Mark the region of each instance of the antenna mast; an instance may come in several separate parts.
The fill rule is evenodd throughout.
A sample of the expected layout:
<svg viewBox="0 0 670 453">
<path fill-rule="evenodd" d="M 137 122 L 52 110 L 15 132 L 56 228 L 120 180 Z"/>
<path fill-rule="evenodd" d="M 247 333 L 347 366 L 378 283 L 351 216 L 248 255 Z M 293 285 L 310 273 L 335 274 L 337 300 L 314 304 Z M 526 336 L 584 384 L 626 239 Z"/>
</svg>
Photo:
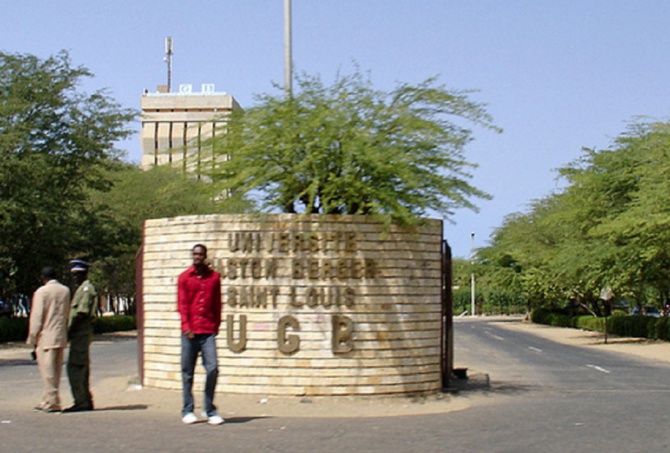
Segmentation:
<svg viewBox="0 0 670 453">
<path fill-rule="evenodd" d="M 164 60 L 167 64 L 167 92 L 170 93 L 171 91 L 172 67 L 173 43 L 173 39 L 171 36 L 165 38 L 165 55 Z"/>
</svg>

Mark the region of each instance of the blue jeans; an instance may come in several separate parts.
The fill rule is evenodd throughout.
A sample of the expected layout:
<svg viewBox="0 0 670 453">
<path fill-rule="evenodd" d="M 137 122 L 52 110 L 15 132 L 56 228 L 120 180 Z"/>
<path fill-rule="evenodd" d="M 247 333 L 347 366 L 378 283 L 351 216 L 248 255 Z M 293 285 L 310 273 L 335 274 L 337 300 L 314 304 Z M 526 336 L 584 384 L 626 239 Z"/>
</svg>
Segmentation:
<svg viewBox="0 0 670 453">
<path fill-rule="evenodd" d="M 216 414 L 216 407 L 213 402 L 218 373 L 218 367 L 216 349 L 215 334 L 199 334 L 190 340 L 182 334 L 181 360 L 183 387 L 183 401 L 182 416 L 194 411 L 194 401 L 192 392 L 194 372 L 197 358 L 199 353 L 202 352 L 202 360 L 206 375 L 204 409 L 208 417 Z"/>
</svg>

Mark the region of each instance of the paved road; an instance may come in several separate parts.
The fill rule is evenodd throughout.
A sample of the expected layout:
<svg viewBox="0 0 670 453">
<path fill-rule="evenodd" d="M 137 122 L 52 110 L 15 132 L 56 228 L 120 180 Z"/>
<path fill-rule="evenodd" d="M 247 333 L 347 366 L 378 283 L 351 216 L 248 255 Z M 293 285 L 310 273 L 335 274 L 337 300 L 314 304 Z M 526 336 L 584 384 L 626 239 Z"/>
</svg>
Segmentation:
<svg viewBox="0 0 670 453">
<path fill-rule="evenodd" d="M 463 320 L 456 325 L 456 362 L 488 372 L 491 380 L 491 391 L 481 393 L 489 396 L 469 410 L 458 414 L 458 425 L 469 431 L 479 451 L 598 452 L 661 452 L 669 450 L 670 368 L 666 363 L 560 344 L 519 331 L 503 329 L 500 325 L 480 319 L 475 321 Z M 459 438 L 457 451 L 468 451 L 466 442 Z"/>
<path fill-rule="evenodd" d="M 30 393 L 39 390 L 35 366 L 18 361 L 0 361 L 0 421 L 0 452 L 152 451 L 311 452 L 359 451 L 376 452 L 654 452 L 668 451 L 670 440 L 665 430 L 669 425 L 670 392 L 669 367 L 664 364 L 557 344 L 529 334 L 505 329 L 484 319 L 456 321 L 456 366 L 468 366 L 473 372 L 490 374 L 490 387 L 484 385 L 481 373 L 460 396 L 471 401 L 468 410 L 438 414 L 395 417 L 349 418 L 252 417 L 245 415 L 243 408 L 222 427 L 181 425 L 174 411 L 159 410 L 160 403 L 145 404 L 142 394 L 128 395 L 123 405 L 103 407 L 94 413 L 53 415 L 35 413 L 24 407 L 32 395 L 17 397 L 16 392 Z M 133 340 L 96 344 L 94 379 L 112 381 L 115 376 L 126 376 L 134 370 L 135 361 Z M 165 405 L 173 407 L 175 401 L 165 401 Z M 11 382 L 11 390 L 6 389 L 5 382 Z"/>
</svg>

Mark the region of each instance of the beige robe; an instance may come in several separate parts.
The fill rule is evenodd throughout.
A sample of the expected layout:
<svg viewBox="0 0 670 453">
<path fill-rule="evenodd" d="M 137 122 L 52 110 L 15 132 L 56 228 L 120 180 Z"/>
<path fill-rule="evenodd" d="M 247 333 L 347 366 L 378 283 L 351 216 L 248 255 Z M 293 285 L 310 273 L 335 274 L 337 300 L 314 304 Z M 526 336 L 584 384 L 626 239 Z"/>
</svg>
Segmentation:
<svg viewBox="0 0 670 453">
<path fill-rule="evenodd" d="M 38 365 L 43 384 L 43 396 L 39 407 L 43 409 L 60 410 L 60 401 L 58 393 L 62 371 L 64 351 L 67 345 L 67 329 L 70 298 L 70 290 L 55 280 L 51 280 L 35 292 L 32 300 L 29 325 L 29 335 L 25 343 L 36 346 Z"/>
</svg>

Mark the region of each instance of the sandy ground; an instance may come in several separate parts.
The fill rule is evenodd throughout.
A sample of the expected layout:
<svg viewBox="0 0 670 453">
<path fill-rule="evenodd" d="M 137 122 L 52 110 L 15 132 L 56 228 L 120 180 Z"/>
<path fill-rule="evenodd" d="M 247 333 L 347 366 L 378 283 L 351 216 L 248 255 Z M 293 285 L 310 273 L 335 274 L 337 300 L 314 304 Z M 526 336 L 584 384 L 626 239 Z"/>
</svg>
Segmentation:
<svg viewBox="0 0 670 453">
<path fill-rule="evenodd" d="M 326 417 L 330 418 L 345 417 L 378 417 L 443 413 L 467 409 L 470 405 L 468 398 L 460 396 L 454 391 L 416 396 L 296 397 L 288 397 L 257 395 L 236 395 L 217 393 L 215 401 L 221 416 L 230 418 L 235 417 Z M 92 388 L 96 408 L 107 410 L 138 408 L 173 415 L 179 417 L 181 406 L 181 392 L 143 387 L 139 385 L 138 376 L 119 376 L 95 382 Z M 19 410 L 34 406 L 38 394 L 39 382 L 33 382 L 34 391 L 7 395 L 0 394 L 2 405 L 11 410 Z M 10 365 L 13 360 L 24 364 L 30 352 L 30 347 L 20 343 L 0 344 L 0 359 Z M 64 372 L 60 392 L 64 407 L 70 405 L 70 398 L 67 377 Z M 200 412 L 201 395 L 196 392 L 196 413 Z M 93 341 L 105 341 L 104 335 Z M 94 367 L 91 374 L 95 374 Z"/>
<path fill-rule="evenodd" d="M 472 402 L 467 393 L 457 391 L 475 383 L 477 376 L 472 376 L 470 381 L 455 381 L 452 391 L 422 396 L 403 397 L 399 396 L 385 397 L 288 397 L 217 394 L 216 401 L 222 417 L 375 417 L 442 413 L 467 409 Z M 520 318 L 489 318 L 503 328 L 521 330 L 559 342 L 587 348 L 594 348 L 651 359 L 670 362 L 670 343 L 610 336 L 606 345 L 602 334 L 572 329 L 557 328 L 521 322 Z M 120 376 L 97 382 L 92 388 L 97 407 L 107 409 L 137 407 L 159 412 L 179 415 L 181 398 L 181 392 L 144 388 L 137 384 L 137 376 Z M 28 346 L 17 343 L 0 345 L 0 359 L 5 361 L 24 360 L 29 351 Z M 13 395 L 10 401 L 3 401 L 17 409 L 28 407 L 34 402 L 35 395 Z M 64 399 L 68 396 L 67 379 L 64 375 L 60 393 Z M 200 399 L 200 395 L 196 395 L 196 401 Z"/>
</svg>

